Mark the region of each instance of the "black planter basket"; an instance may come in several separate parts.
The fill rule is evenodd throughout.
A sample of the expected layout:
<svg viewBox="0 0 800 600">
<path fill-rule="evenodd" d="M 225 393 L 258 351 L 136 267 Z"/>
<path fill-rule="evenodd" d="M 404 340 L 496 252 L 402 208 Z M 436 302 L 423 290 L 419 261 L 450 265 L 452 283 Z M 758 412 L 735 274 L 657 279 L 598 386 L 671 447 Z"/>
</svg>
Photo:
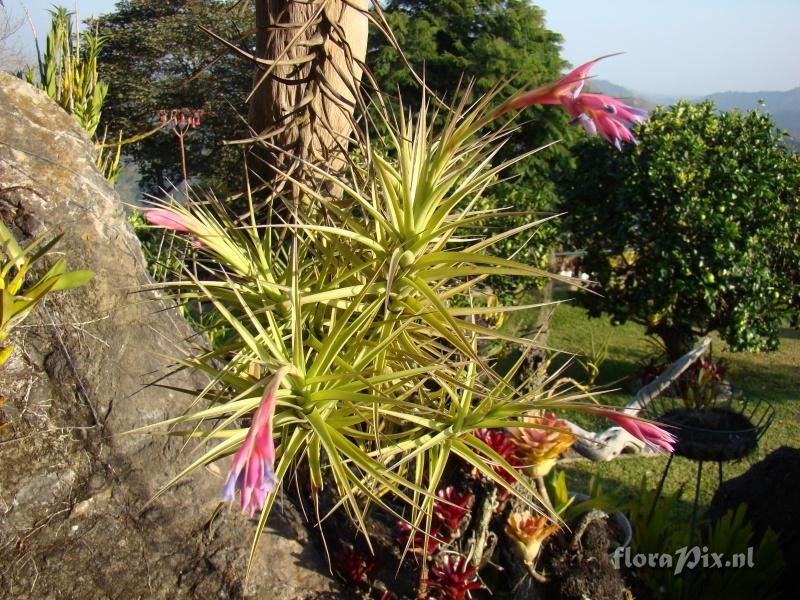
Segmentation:
<svg viewBox="0 0 800 600">
<path fill-rule="evenodd" d="M 652 400 L 642 412 L 642 416 L 664 425 L 677 439 L 674 454 L 697 461 L 725 462 L 742 458 L 754 450 L 762 436 L 769 427 L 774 417 L 775 410 L 767 401 L 735 398 L 713 403 L 710 407 L 703 410 L 690 410 L 685 407 L 682 399 L 673 397 L 660 397 Z"/>
<path fill-rule="evenodd" d="M 689 545 L 694 542 L 703 467 L 704 462 L 717 462 L 720 486 L 723 479 L 723 462 L 744 458 L 755 449 L 760 439 L 769 427 L 774 418 L 775 410 L 767 401 L 730 397 L 725 400 L 715 402 L 704 410 L 688 410 L 681 398 L 664 396 L 653 399 L 639 415 L 659 423 L 671 432 L 677 439 L 674 452 L 669 457 L 660 480 L 648 516 L 648 523 L 653 515 L 674 457 L 681 456 L 697 462 L 697 472 L 694 499 L 690 522 Z M 689 584 L 684 587 L 683 598 L 689 598 Z"/>
</svg>

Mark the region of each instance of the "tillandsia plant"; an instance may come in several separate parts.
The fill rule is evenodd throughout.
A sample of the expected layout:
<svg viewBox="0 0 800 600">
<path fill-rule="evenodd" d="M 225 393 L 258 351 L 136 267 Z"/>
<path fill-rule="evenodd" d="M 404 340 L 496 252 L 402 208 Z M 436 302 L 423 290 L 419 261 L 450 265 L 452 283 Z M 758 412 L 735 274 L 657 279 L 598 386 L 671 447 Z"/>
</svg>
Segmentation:
<svg viewBox="0 0 800 600">
<path fill-rule="evenodd" d="M 0 291 L 2 298 L 0 305 L 0 345 L 5 342 L 13 328 L 23 321 L 44 298 L 50 292 L 82 286 L 93 278 L 93 273 L 87 270 L 67 271 L 66 259 L 59 259 L 42 275 L 35 282 L 25 281 L 32 267 L 56 245 L 61 236 L 56 236 L 48 240 L 46 235 L 38 238 L 25 247 L 21 247 L 5 224 L 0 221 L 0 244 L 2 255 L 0 266 Z M 7 361 L 13 350 L 13 344 L 0 346 L 0 367 Z"/>
<path fill-rule="evenodd" d="M 198 393 L 194 412 L 141 428 L 170 427 L 173 434 L 200 438 L 206 450 L 158 493 L 204 465 L 235 454 L 221 499 L 230 500 L 239 492 L 242 511 L 260 517 L 252 547 L 254 551 L 283 481 L 290 475 L 304 475 L 314 503 L 320 488 L 333 485 L 342 508 L 369 541 L 366 516 L 375 506 L 407 523 L 406 551 L 417 547 L 424 559 L 459 521 L 455 509 L 446 516 L 441 504 L 467 506 L 464 495 L 441 491 L 446 465 L 456 457 L 507 493 L 517 494 L 532 511 L 543 512 L 533 500 L 538 493 L 524 474 L 486 440 L 511 428 L 553 429 L 525 418 L 531 411 L 600 410 L 574 390 L 547 395 L 537 383 L 512 383 L 534 341 L 513 337 L 478 322 L 479 316 L 536 308 L 532 306 L 478 306 L 470 301 L 490 274 L 559 277 L 516 261 L 492 256 L 485 251 L 507 237 L 537 227 L 538 220 L 483 239 L 461 234 L 465 228 L 504 211 L 475 209 L 481 196 L 508 164 L 491 162 L 512 131 L 506 126 L 485 134 L 483 126 L 535 97 L 494 108 L 491 93 L 470 104 L 468 87 L 453 108 L 430 109 L 425 99 L 419 114 L 394 117 L 377 109 L 383 143 L 362 142 L 357 151 L 364 161 L 351 163 L 346 174 L 331 174 L 296 157 L 290 169 L 281 170 L 266 207 L 279 207 L 266 218 L 257 214 L 249 194 L 250 212 L 240 219 L 216 200 L 159 206 L 145 213 L 150 223 L 186 235 L 197 263 L 174 280 L 157 285 L 182 303 L 199 300 L 212 305 L 234 333 L 223 345 L 180 361 L 184 367 L 208 373 L 212 382 Z M 501 374 L 479 353 L 478 338 L 500 339 L 521 346 L 521 358 Z M 315 174 L 321 185 L 313 186 L 295 175 L 300 169 Z M 282 152 L 264 140 L 271 152 Z"/>
</svg>

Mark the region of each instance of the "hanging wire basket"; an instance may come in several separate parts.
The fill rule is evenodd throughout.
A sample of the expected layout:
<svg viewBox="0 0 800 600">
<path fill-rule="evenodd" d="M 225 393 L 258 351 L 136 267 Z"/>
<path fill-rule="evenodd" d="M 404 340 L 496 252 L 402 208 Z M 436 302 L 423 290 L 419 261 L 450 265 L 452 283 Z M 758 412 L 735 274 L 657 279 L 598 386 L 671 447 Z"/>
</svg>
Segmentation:
<svg viewBox="0 0 800 600">
<path fill-rule="evenodd" d="M 713 461 L 720 462 L 740 459 L 753 451 L 761 438 L 773 421 L 775 412 L 771 404 L 765 401 L 731 397 L 714 403 L 703 409 L 690 409 L 685 406 L 682 399 L 674 396 L 661 396 L 652 400 L 642 412 L 642 416 L 665 426 L 677 439 L 674 454 L 697 461 Z"/>
</svg>

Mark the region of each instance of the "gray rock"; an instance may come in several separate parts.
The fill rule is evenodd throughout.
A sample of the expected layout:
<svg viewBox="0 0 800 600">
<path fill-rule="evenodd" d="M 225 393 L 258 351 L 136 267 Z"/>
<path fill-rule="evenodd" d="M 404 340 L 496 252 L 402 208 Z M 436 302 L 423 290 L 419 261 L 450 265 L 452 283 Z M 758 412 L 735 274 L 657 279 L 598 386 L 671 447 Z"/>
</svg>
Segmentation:
<svg viewBox="0 0 800 600">
<path fill-rule="evenodd" d="M 222 481 L 206 471 L 195 473 L 140 512 L 149 498 L 190 460 L 182 441 L 162 436 L 120 435 L 128 430 L 182 413 L 192 398 L 146 384 L 170 364 L 159 355 L 177 355 L 173 343 L 192 334 L 180 316 L 151 295 L 136 293 L 148 282 L 138 242 L 128 226 L 119 199 L 94 166 L 92 145 L 70 116 L 28 84 L 0 72 L 0 213 L 18 234 L 31 238 L 47 230 L 65 234 L 57 248 L 73 269 L 88 268 L 96 273 L 89 286 L 52 295 L 14 334 L 15 351 L 0 373 L 0 390 L 5 398 L 4 419 L 8 424 L 0 433 L 0 596 L 27 598 L 282 598 L 337 597 L 337 589 L 288 506 L 277 507 L 261 542 L 246 590 L 242 582 L 255 524 L 232 511 L 224 510 L 212 519 Z M 193 389 L 204 384 L 193 375 L 181 373 L 170 378 L 169 384 Z"/>
</svg>

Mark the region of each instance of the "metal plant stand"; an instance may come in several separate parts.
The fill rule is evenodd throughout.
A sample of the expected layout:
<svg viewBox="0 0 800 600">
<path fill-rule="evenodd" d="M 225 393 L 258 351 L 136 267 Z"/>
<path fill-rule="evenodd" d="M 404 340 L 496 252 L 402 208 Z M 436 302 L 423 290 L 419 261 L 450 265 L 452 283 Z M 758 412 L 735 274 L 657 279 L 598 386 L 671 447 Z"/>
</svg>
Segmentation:
<svg viewBox="0 0 800 600">
<path fill-rule="evenodd" d="M 674 452 L 670 456 L 660 479 L 648 517 L 648 523 L 653 515 L 675 455 L 681 456 L 697 462 L 696 484 L 691 516 L 688 546 L 692 545 L 695 535 L 703 466 L 704 462 L 718 462 L 718 486 L 723 483 L 723 463 L 743 458 L 754 450 L 774 418 L 774 408 L 767 402 L 761 400 L 753 401 L 746 399 L 730 398 L 721 402 L 715 402 L 705 410 L 690 410 L 685 407 L 682 399 L 673 397 L 658 397 L 648 404 L 642 416 L 666 426 L 677 438 Z M 688 593 L 688 584 L 683 590 Z"/>
</svg>

